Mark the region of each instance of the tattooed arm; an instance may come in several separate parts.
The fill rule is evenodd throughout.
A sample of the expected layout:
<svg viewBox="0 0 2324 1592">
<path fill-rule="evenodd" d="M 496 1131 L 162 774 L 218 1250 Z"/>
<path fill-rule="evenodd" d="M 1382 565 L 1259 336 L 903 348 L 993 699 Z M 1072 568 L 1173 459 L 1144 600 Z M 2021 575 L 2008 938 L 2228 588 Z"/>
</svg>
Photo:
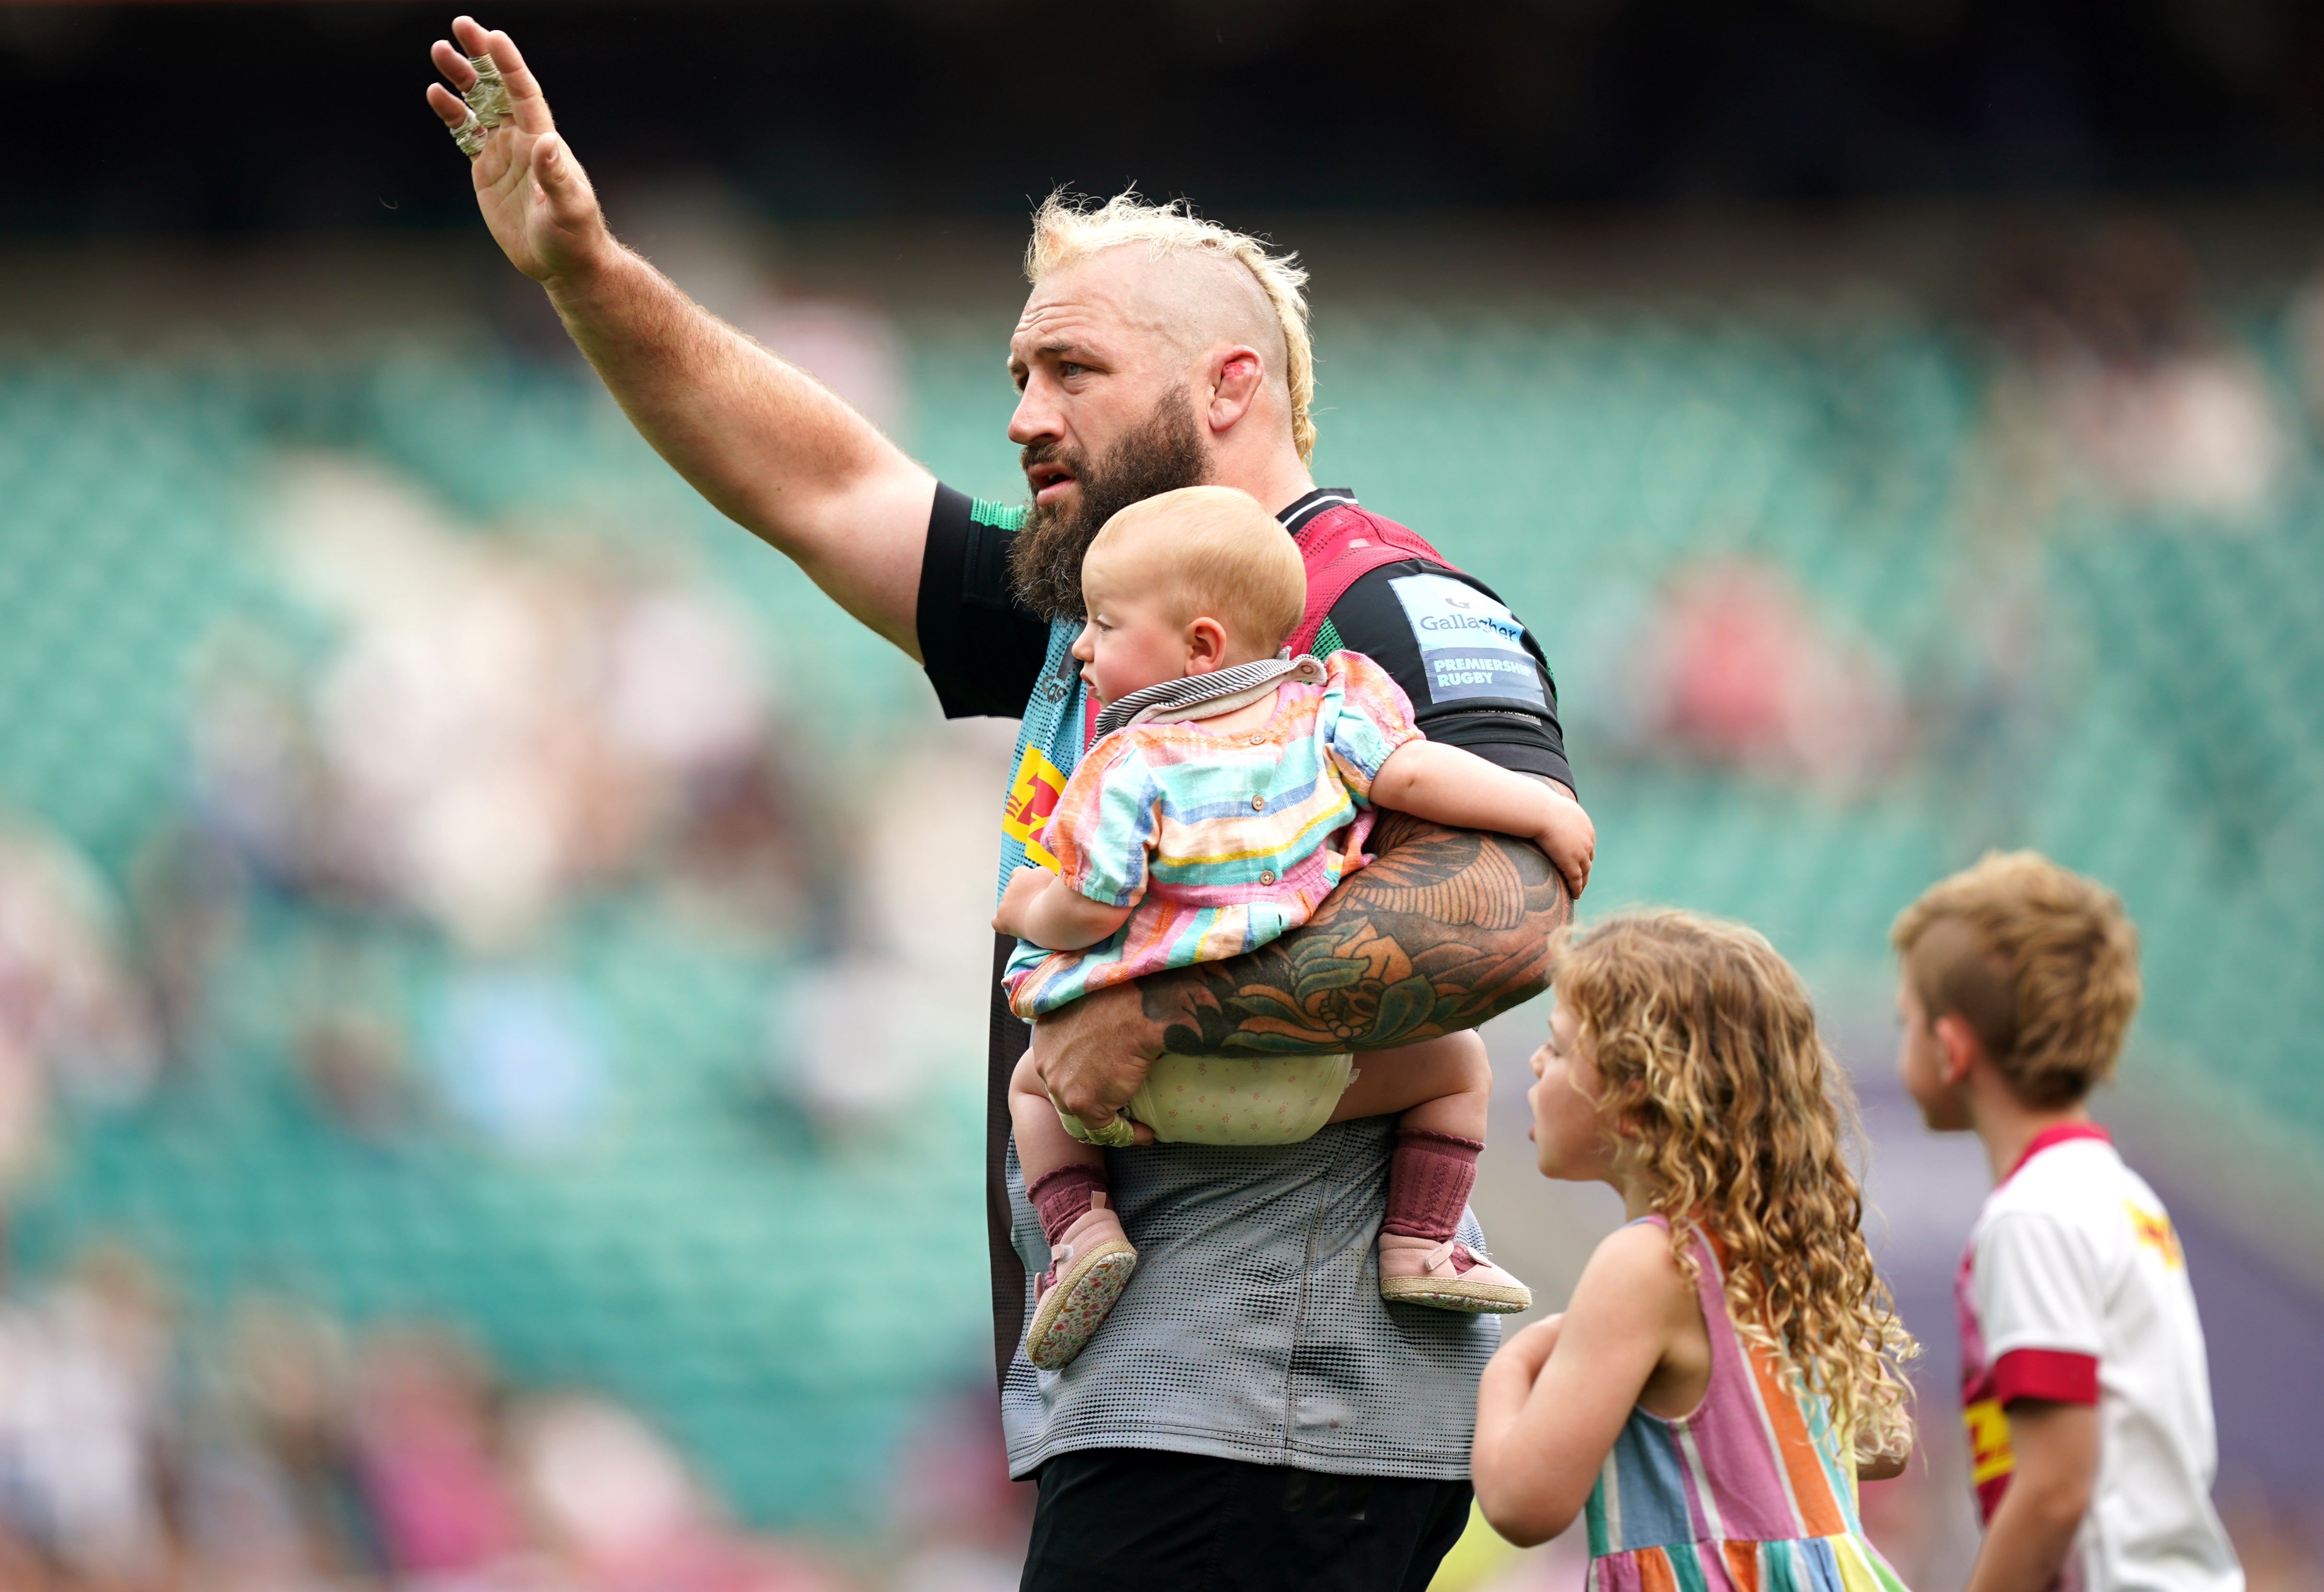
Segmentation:
<svg viewBox="0 0 2324 1592">
<path fill-rule="evenodd" d="M 1538 849 L 1508 836 L 1443 828 L 1385 810 L 1371 839 L 1378 860 L 1343 882 L 1305 926 L 1243 957 L 1166 971 L 1090 995 L 1034 1025 L 1032 1050 L 1045 1085 L 1065 1109 L 1093 1127 L 1111 1119 L 1135 1091 L 1151 1059 L 1166 1051 L 1201 1054 L 1308 1054 L 1383 1049 L 1474 1026 L 1545 988 L 1547 936 L 1571 915 L 1564 885 Z"/>
</svg>

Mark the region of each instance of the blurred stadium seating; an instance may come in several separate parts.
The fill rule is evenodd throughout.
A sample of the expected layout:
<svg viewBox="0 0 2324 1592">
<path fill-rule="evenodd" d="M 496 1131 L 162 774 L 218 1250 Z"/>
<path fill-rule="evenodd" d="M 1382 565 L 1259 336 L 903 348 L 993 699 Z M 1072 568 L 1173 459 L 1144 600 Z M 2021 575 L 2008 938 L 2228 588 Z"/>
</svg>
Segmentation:
<svg viewBox="0 0 2324 1592">
<path fill-rule="evenodd" d="M 1591 907 L 1666 900 L 1751 919 L 1832 989 L 1877 989 L 1888 917 L 1930 878 L 1990 844 L 2035 844 L 2121 887 L 2145 934 L 2150 992 L 2134 1072 L 2264 1143 L 2324 1155 L 2313 1037 L 2324 1028 L 2324 502 L 2304 421 L 2262 512 L 2229 525 L 2080 498 L 2015 544 L 1978 529 L 1998 351 L 1971 334 L 1897 311 L 1464 311 L 1375 302 L 1323 306 L 1320 480 L 1348 483 L 1497 586 L 1547 640 L 1602 851 Z M 874 1133 L 833 1131 L 779 1086 L 784 1009 L 805 1010 L 835 949 L 828 924 L 735 938 L 673 926 L 650 879 L 626 878 L 577 897 L 530 954 L 587 1005 L 619 1102 L 580 1142 L 531 1156 L 445 1122 L 373 1138 L 333 1122 L 299 1059 L 319 958 L 361 961 L 364 996 L 422 1052 L 472 966 L 426 925 L 297 884 L 259 882 L 182 1051 L 134 1101 L 62 1091 L 55 1146 L 12 1201 L 21 1268 L 53 1271 L 93 1234 L 125 1237 L 151 1257 L 197 1324 L 251 1289 L 308 1297 L 352 1320 L 449 1317 L 525 1383 L 604 1385 L 653 1414 L 752 1520 L 872 1519 L 918 1403 L 977 1376 L 984 1332 L 974 1031 L 916 1106 Z M 0 357 L 0 805 L 62 836 L 133 906 L 159 847 L 192 820 L 189 703 L 221 634 L 259 630 L 309 660 L 337 644 L 329 625 L 290 594 L 260 544 L 268 470 L 285 450 L 332 450 L 390 465 L 472 526 L 607 527 L 685 560 L 697 582 L 744 605 L 763 638 L 813 803 L 840 816 L 934 712 L 911 669 L 693 495 L 646 449 L 586 372 L 438 348 L 334 353 L 235 347 L 157 363 L 43 349 Z M 1773 708 L 1808 740 L 1762 756 L 1673 730 L 1657 640 L 1688 578 L 1733 586 L 1744 568 L 1848 693 Z M 995 326 L 928 318 L 907 325 L 911 447 L 964 491 L 1016 497 Z M 912 1238 L 925 1284 L 909 1301 L 862 1301 L 832 1285 L 847 1233 L 867 1219 Z M 2269 309 L 2237 327 L 2282 416 L 2306 412 L 2283 317 Z M 1991 590 L 2030 603 L 2037 670 L 1978 629 Z M 1813 719 L 1827 710 L 1877 724 L 1872 753 L 1821 759 Z"/>
</svg>

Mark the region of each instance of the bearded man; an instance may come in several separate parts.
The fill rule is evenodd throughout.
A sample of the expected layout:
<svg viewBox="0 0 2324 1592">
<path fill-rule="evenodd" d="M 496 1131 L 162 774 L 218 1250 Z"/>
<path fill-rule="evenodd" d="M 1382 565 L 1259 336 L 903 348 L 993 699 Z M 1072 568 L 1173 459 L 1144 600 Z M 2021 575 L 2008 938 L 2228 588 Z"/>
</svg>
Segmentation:
<svg viewBox="0 0 2324 1592">
<path fill-rule="evenodd" d="M 1159 492 L 1206 482 L 1242 488 L 1276 513 L 1307 559 L 1311 597 L 1304 645 L 1363 650 L 1397 676 L 1427 734 L 1570 787 L 1548 670 L 1532 637 L 1485 586 L 1445 565 L 1424 541 L 1309 477 L 1313 375 L 1301 271 L 1247 236 L 1127 195 L 1093 210 L 1053 199 L 1038 213 L 1027 268 L 1034 286 L 1010 343 L 1010 370 L 1022 395 L 1007 433 L 1022 450 L 1030 510 L 979 503 L 942 485 L 827 390 L 702 309 L 614 237 L 512 41 L 463 17 L 436 47 L 431 103 L 472 160 L 479 208 L 512 262 L 542 285 L 570 334 L 643 436 L 714 505 L 796 563 L 842 607 L 924 665 L 945 714 L 1020 717 L 1015 778 L 1002 806 L 1001 879 L 1024 861 L 1095 717 L 1069 647 L 1079 626 L 1081 554 L 1113 511 Z M 1021 1353 L 1033 1274 L 1051 1260 L 1009 1144 L 1006 1083 L 1028 1042 L 1052 1097 L 1093 1129 L 1114 1118 L 1157 1054 L 1373 1051 L 1472 1026 L 1544 987 L 1546 937 L 1569 912 L 1557 873 L 1531 844 L 1385 815 L 1372 836 L 1379 860 L 1353 875 L 1302 929 L 1234 961 L 1200 964 L 1091 995 L 1027 1032 L 993 988 L 988 1147 L 996 1357 L 1012 1475 L 1039 1478 L 1025 1587 L 1423 1588 L 1466 1520 L 1474 1384 L 1499 1336 L 1490 1319 L 1383 1303 L 1372 1260 L 1394 1137 L 1392 1118 L 1342 1123 L 1298 1144 L 1258 1149 L 1165 1145 L 1108 1152 L 1114 1203 L 1142 1258 L 1102 1334 L 1063 1372 L 1036 1372 Z M 1481 1251 L 1482 1238 L 1455 1196 L 1461 1256 Z"/>
</svg>

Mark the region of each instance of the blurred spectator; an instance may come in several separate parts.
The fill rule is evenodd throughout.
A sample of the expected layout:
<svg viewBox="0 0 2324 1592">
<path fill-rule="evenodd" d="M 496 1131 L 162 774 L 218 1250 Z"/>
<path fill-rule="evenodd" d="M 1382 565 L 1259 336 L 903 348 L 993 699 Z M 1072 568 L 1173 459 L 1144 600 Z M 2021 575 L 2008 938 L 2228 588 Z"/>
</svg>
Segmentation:
<svg viewBox="0 0 2324 1592">
<path fill-rule="evenodd" d="M 241 934 L 245 879 L 232 850 L 197 824 L 178 823 L 167 829 L 141 852 L 132 876 L 132 895 L 157 1035 L 171 1063 L 182 1065 L 191 1055 L 208 1008 L 207 990 L 211 976 Z"/>
<path fill-rule="evenodd" d="M 2019 489 L 2037 501 L 2039 520 L 2061 494 L 2080 487 L 2115 508 L 2177 511 L 2231 523 L 2250 521 L 2273 502 L 2286 464 L 2286 446 L 2264 376 L 2253 360 L 2226 340 L 2205 310 L 2199 269 L 2184 237 L 2157 219 L 2113 221 L 2078 243 L 2028 227 L 2004 237 L 1988 282 L 1988 315 L 2011 360 L 1995 384 L 1993 424 Z"/>
<path fill-rule="evenodd" d="M 106 895 L 88 865 L 60 840 L 39 831 L 0 819 L 0 1192 L 20 1178 L 38 1148 L 51 1083 L 76 1095 L 111 1105 L 142 1100 L 156 1075 L 157 1054 L 144 1002 L 121 964 Z"/>
<path fill-rule="evenodd" d="M 331 1320 L 292 1301 L 255 1298 L 244 1301 L 232 1314 L 226 1384 L 185 1455 L 185 1534 L 197 1560 L 226 1572 L 234 1585 L 304 1587 L 317 1578 L 368 1578 L 384 1568 L 351 1431 L 348 1357 L 344 1335 Z"/>
<path fill-rule="evenodd" d="M 1683 757 L 1842 791 L 1858 787 L 1893 767 L 1902 750 L 1904 728 L 1901 697 L 1886 664 L 1868 644 L 1840 632 L 1780 570 L 1753 561 L 1722 557 L 1683 568 L 1668 584 L 1638 643 L 1644 658 L 1631 677 L 1641 695 L 1636 722 L 1649 744 Z"/>
<path fill-rule="evenodd" d="M 339 640 L 318 669 L 298 667 L 262 641 L 226 638 L 196 707 L 197 773 L 211 823 L 268 877 L 298 889 L 341 893 L 420 914 L 472 952 L 500 953 L 525 946 L 574 893 L 624 878 L 674 848 L 692 892 L 749 897 L 739 921 L 781 926 L 794 914 L 804 871 L 797 847 L 781 843 L 794 811 L 771 793 L 769 676 L 752 630 L 722 602 L 669 575 L 639 571 L 570 544 L 534 545 L 463 532 L 405 483 L 374 467 L 330 458 L 302 458 L 284 465 L 279 549 L 291 590 L 334 621 Z M 749 864 L 722 876 L 719 859 Z"/>
<path fill-rule="evenodd" d="M 162 1445 L 166 1438 L 171 1344 L 170 1311 L 157 1279 L 134 1255 L 116 1247 L 89 1249 L 58 1284 L 31 1302 L 0 1307 L 0 1530 L 67 1577 L 127 1592 L 164 1586 L 174 1555 L 161 1502 Z"/>
<path fill-rule="evenodd" d="M 584 1592 L 828 1592 L 837 1581 L 808 1560 L 748 1539 L 726 1528 L 678 1453 L 635 1414 L 599 1396 L 560 1393 L 535 1399 L 512 1415 L 511 1449 L 517 1475 L 548 1550 L 569 1584 Z"/>
<path fill-rule="evenodd" d="M 518 1509 L 503 1480 L 495 1447 L 491 1392 L 484 1366 L 457 1338 L 438 1328 L 410 1327 L 374 1333 L 362 1348 L 355 1438 L 368 1502 L 388 1566 L 400 1575 L 438 1578 L 448 1585 L 463 1578 L 482 1578 L 516 1555 L 522 1546 Z"/>
<path fill-rule="evenodd" d="M 438 1081 L 444 1096 L 465 1120 L 505 1149 L 549 1153 L 578 1143 L 602 1124 L 613 1104 L 613 1086 L 599 1022 L 586 990 L 562 974 L 541 969 L 500 966 L 459 974 L 447 991 L 432 1047 Z"/>
</svg>

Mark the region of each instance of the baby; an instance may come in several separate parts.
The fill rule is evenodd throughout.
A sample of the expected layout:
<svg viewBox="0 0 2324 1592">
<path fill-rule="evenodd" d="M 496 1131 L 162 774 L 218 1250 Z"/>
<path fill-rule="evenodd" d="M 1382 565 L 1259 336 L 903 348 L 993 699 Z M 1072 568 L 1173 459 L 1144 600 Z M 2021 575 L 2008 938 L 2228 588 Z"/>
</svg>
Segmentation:
<svg viewBox="0 0 2324 1592">
<path fill-rule="evenodd" d="M 1166 969 L 1240 955 L 1304 925 L 1347 873 L 1370 860 L 1361 849 L 1381 805 L 1449 826 L 1517 834 L 1541 846 L 1579 895 L 1594 854 L 1594 829 L 1581 806 L 1554 787 L 1421 735 L 1405 694 L 1381 667 L 1352 650 L 1292 659 L 1282 650 L 1305 604 L 1305 566 L 1290 536 L 1245 492 L 1194 486 L 1139 502 L 1105 523 L 1083 564 L 1088 621 L 1072 651 L 1102 712 L 1098 740 L 1080 761 L 1039 836 L 1056 868 L 1020 868 L 1005 888 L 993 925 L 1022 941 L 1003 975 L 1014 1011 L 1031 1022 L 1093 990 Z M 1465 1312 L 1512 1312 L 1530 1306 L 1529 1290 L 1454 1238 L 1481 1149 L 1492 1077 L 1480 1038 L 1462 1032 L 1373 1054 L 1360 1073 L 1351 1056 L 1158 1057 L 1124 1112 L 1095 1143 L 1293 1144 L 1342 1120 L 1399 1114 L 1378 1259 L 1384 1298 Z M 1106 1317 L 1138 1260 L 1109 1201 L 1102 1153 L 1047 1097 L 1028 1055 L 1011 1078 L 1010 1108 L 1019 1159 L 1054 1258 L 1040 1278 L 1025 1352 L 1034 1366 L 1053 1370 L 1072 1361 Z"/>
</svg>

